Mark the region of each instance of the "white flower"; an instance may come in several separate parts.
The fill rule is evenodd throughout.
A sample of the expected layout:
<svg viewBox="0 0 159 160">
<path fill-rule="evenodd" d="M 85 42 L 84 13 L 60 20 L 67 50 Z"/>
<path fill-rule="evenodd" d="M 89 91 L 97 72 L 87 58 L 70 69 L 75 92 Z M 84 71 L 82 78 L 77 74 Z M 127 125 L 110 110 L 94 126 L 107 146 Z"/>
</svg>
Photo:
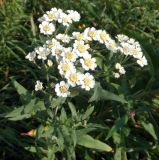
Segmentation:
<svg viewBox="0 0 159 160">
<path fill-rule="evenodd" d="M 110 38 L 108 38 L 108 39 L 105 43 L 106 47 L 110 50 L 115 53 L 119 50 L 119 48 L 114 40 Z"/>
<path fill-rule="evenodd" d="M 137 63 L 142 67 L 148 64 L 147 61 L 146 57 L 144 55 L 142 58 L 137 60 Z"/>
<path fill-rule="evenodd" d="M 124 68 L 125 67 L 121 67 L 119 70 L 120 75 L 121 74 L 125 74 L 126 72 Z"/>
<path fill-rule="evenodd" d="M 93 59 L 89 53 L 87 56 L 86 56 L 82 59 L 80 59 L 80 63 L 81 63 L 83 68 L 88 71 L 89 69 L 94 70 L 95 70 L 96 66 L 97 68 L 96 60 L 94 57 Z"/>
<path fill-rule="evenodd" d="M 120 76 L 120 74 L 115 72 L 113 73 L 115 78 L 119 78 Z"/>
<path fill-rule="evenodd" d="M 72 35 L 73 37 L 71 38 L 78 40 L 79 41 L 84 40 L 84 38 L 83 33 L 77 32 L 73 32 Z"/>
<path fill-rule="evenodd" d="M 87 50 L 91 47 L 87 44 L 84 44 L 84 41 L 79 41 L 75 40 L 75 43 L 73 45 L 74 49 L 73 49 L 76 54 L 80 57 L 83 57 L 89 54 Z"/>
<path fill-rule="evenodd" d="M 75 86 L 80 84 L 80 73 L 73 71 L 74 72 L 67 73 L 65 77 L 67 80 L 69 85 L 73 86 L 71 87 L 75 87 Z"/>
<path fill-rule="evenodd" d="M 47 11 L 45 15 L 44 13 L 44 17 L 46 21 L 51 21 L 55 20 L 56 21 L 58 19 L 59 15 L 58 9 L 56 8 L 52 8 L 51 11 Z"/>
<path fill-rule="evenodd" d="M 121 64 L 120 63 L 116 63 L 115 66 L 115 68 L 119 70 L 121 68 Z"/>
<path fill-rule="evenodd" d="M 118 34 L 116 37 L 119 42 L 127 42 L 129 39 L 129 37 L 125 35 L 121 34 Z"/>
<path fill-rule="evenodd" d="M 116 63 L 115 66 L 115 67 L 119 72 L 121 74 L 125 74 L 126 72 L 123 66 L 122 67 L 120 63 Z M 117 74 L 117 73 L 116 72 L 116 74 Z M 117 78 L 117 75 L 116 76 Z"/>
<path fill-rule="evenodd" d="M 40 48 L 35 49 L 35 51 L 37 54 L 38 55 L 37 58 L 40 59 L 46 60 L 48 55 L 50 54 L 50 50 L 48 48 L 42 47 L 38 47 Z"/>
<path fill-rule="evenodd" d="M 140 59 L 142 59 L 143 55 L 143 53 L 140 45 L 139 42 L 135 41 L 135 39 L 131 38 L 127 37 L 129 36 L 122 35 L 118 35 L 117 38 L 119 42 L 120 46 L 119 49 L 123 54 L 127 56 L 128 55 L 130 55 L 137 59 L 139 61 L 136 63 L 140 63 Z"/>
<path fill-rule="evenodd" d="M 54 47 L 56 48 L 52 48 L 51 51 L 52 55 L 56 57 L 56 60 L 59 60 L 61 58 L 62 54 L 62 53 L 64 49 L 62 45 L 59 44 Z"/>
<path fill-rule="evenodd" d="M 34 60 L 36 56 L 36 52 L 34 51 L 29 53 L 27 53 L 29 54 L 24 57 L 30 61 L 34 61 Z"/>
<path fill-rule="evenodd" d="M 66 96 L 70 95 L 69 88 L 69 86 L 66 82 L 62 81 L 61 82 L 56 84 L 55 87 L 55 91 L 57 95 L 57 96 L 62 97 L 68 97 Z"/>
<path fill-rule="evenodd" d="M 35 87 L 35 91 L 38 91 L 43 89 L 43 83 L 38 80 L 37 79 Z"/>
<path fill-rule="evenodd" d="M 71 39 L 71 37 L 70 37 L 66 34 L 60 34 L 56 35 L 56 37 L 57 39 L 62 41 L 64 43 L 69 43 Z"/>
<path fill-rule="evenodd" d="M 88 91 L 92 88 L 94 88 L 95 84 L 95 81 L 93 76 L 89 73 L 84 73 L 86 74 L 81 74 L 80 79 L 81 88 L 82 88 Z"/>
<path fill-rule="evenodd" d="M 65 11 L 69 14 L 67 15 L 73 20 L 71 21 L 78 22 L 79 21 L 81 17 L 79 13 L 76 11 L 70 10 Z"/>
<path fill-rule="evenodd" d="M 59 65 L 58 66 L 59 72 L 61 75 L 65 75 L 71 72 L 74 72 L 76 70 L 74 65 L 72 65 L 74 64 L 70 62 L 68 63 L 64 61 L 60 61 Z"/>
<path fill-rule="evenodd" d="M 69 26 L 72 22 L 71 18 L 66 14 L 62 12 L 61 11 L 59 18 L 58 17 L 58 22 L 64 25 L 65 26 Z"/>
<path fill-rule="evenodd" d="M 85 29 L 83 34 L 84 36 L 84 40 L 89 40 L 90 41 L 94 40 L 97 34 L 97 32 L 95 28 L 93 27 L 89 28 L 91 27 L 89 27 Z"/>
<path fill-rule="evenodd" d="M 54 37 L 53 39 L 46 41 L 46 46 L 50 49 L 55 49 L 57 45 L 60 45 L 60 41 L 59 43 Z"/>
<path fill-rule="evenodd" d="M 123 54 L 127 56 L 128 55 L 132 55 L 132 45 L 128 44 L 130 43 L 124 42 L 122 42 L 120 43 L 121 47 L 119 47 L 119 49 Z"/>
<path fill-rule="evenodd" d="M 133 48 L 131 52 L 132 52 L 132 56 L 135 58 L 139 59 L 142 58 L 143 54 L 141 50 L 141 48 Z"/>
<path fill-rule="evenodd" d="M 39 25 L 40 31 L 40 33 L 43 33 L 45 35 L 50 35 L 55 31 L 55 27 L 54 24 L 50 23 L 46 21 L 44 21 Z"/>
<path fill-rule="evenodd" d="M 71 47 L 67 48 L 64 48 L 62 54 L 61 54 L 63 58 L 64 61 L 69 62 L 75 62 L 77 58 L 77 56 L 75 52 L 73 51 Z"/>
<path fill-rule="evenodd" d="M 97 33 L 96 37 L 94 39 L 98 41 L 103 44 L 103 43 L 107 43 L 105 42 L 110 39 L 110 35 L 104 30 L 98 30 Z"/>
<path fill-rule="evenodd" d="M 47 63 L 50 68 L 53 64 L 54 63 L 50 60 L 48 60 Z"/>
</svg>

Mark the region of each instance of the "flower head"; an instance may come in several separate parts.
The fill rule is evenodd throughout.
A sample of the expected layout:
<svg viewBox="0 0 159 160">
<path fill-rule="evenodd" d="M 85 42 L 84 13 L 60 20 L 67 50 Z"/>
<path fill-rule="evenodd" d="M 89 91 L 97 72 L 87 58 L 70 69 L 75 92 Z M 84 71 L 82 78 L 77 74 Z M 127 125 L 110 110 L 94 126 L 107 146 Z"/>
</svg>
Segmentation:
<svg viewBox="0 0 159 160">
<path fill-rule="evenodd" d="M 84 56 L 88 55 L 88 49 L 91 47 L 87 44 L 84 44 L 84 41 L 79 41 L 75 40 L 75 43 L 73 45 L 74 49 L 73 49 L 76 54 L 80 57 L 84 57 Z"/>
<path fill-rule="evenodd" d="M 64 49 L 64 47 L 62 45 L 58 44 L 53 48 L 51 50 L 52 55 L 56 57 L 56 60 L 58 60 L 62 58 L 62 53 Z"/>
<path fill-rule="evenodd" d="M 51 21 L 56 20 L 54 21 L 58 20 L 59 14 L 59 13 L 57 8 L 52 8 L 51 10 L 46 12 L 46 14 L 44 14 L 44 16 L 45 20 L 50 22 Z"/>
<path fill-rule="evenodd" d="M 68 13 L 68 18 L 69 16 L 71 20 L 75 22 L 78 22 L 79 21 L 81 17 L 79 13 L 77 11 L 71 10 L 69 10 L 65 11 Z"/>
<path fill-rule="evenodd" d="M 94 39 L 98 41 L 103 44 L 103 43 L 107 43 L 105 42 L 110 39 L 110 35 L 104 30 L 98 30 L 97 33 L 96 37 Z"/>
<path fill-rule="evenodd" d="M 27 53 L 29 54 L 24 57 L 30 61 L 34 61 L 34 60 L 36 56 L 36 52 L 34 51 L 29 53 Z"/>
<path fill-rule="evenodd" d="M 71 47 L 67 48 L 65 48 L 62 53 L 63 60 L 67 62 L 75 62 L 77 58 L 77 56 L 75 52 L 73 51 Z"/>
<path fill-rule="evenodd" d="M 76 41 L 80 41 L 84 40 L 84 35 L 82 33 L 78 32 L 73 32 L 72 35 L 73 37 L 71 38 L 78 40 Z"/>
<path fill-rule="evenodd" d="M 74 67 L 73 63 L 69 63 L 64 61 L 60 61 L 59 65 L 58 66 L 59 72 L 61 75 L 65 75 L 71 72 L 75 71 L 75 65 Z"/>
<path fill-rule="evenodd" d="M 35 87 L 35 91 L 38 91 L 43 89 L 43 83 L 38 80 L 37 79 Z"/>
<path fill-rule="evenodd" d="M 35 51 L 37 54 L 37 58 L 40 59 L 46 60 L 48 55 L 50 54 L 50 50 L 48 48 L 42 47 L 38 47 L 40 48 L 35 49 Z"/>
<path fill-rule="evenodd" d="M 61 12 L 58 19 L 59 20 L 57 21 L 65 26 L 69 26 L 72 22 L 72 21 L 71 17 L 66 14 L 62 12 Z"/>
<path fill-rule="evenodd" d="M 97 32 L 95 28 L 93 27 L 89 28 L 91 27 L 89 27 L 85 29 L 83 35 L 84 33 L 84 40 L 87 40 L 91 41 L 95 39 L 97 35 Z"/>
<path fill-rule="evenodd" d="M 120 76 L 120 74 L 116 72 L 113 73 L 114 77 L 114 78 L 118 79 Z"/>
<path fill-rule="evenodd" d="M 80 84 L 80 73 L 74 71 L 72 72 L 71 72 L 67 74 L 66 73 L 66 78 L 69 85 L 73 87 L 75 87 L 75 86 Z"/>
<path fill-rule="evenodd" d="M 89 73 L 84 73 L 86 74 L 81 74 L 80 79 L 81 88 L 82 88 L 88 91 L 92 88 L 94 88 L 95 82 L 94 77 Z"/>
<path fill-rule="evenodd" d="M 60 46 L 60 42 L 59 42 L 54 38 L 50 40 L 47 40 L 46 43 L 47 48 L 49 48 L 51 50 L 55 49 L 59 44 Z"/>
<path fill-rule="evenodd" d="M 143 57 L 137 60 L 137 63 L 142 67 L 148 64 L 147 61 L 146 57 L 144 55 Z"/>
<path fill-rule="evenodd" d="M 97 68 L 96 60 L 94 57 L 93 59 L 89 53 L 87 56 L 86 56 L 82 59 L 80 59 L 80 63 L 81 63 L 83 68 L 88 71 L 89 70 L 95 70 L 96 66 Z"/>
<path fill-rule="evenodd" d="M 61 82 L 55 85 L 55 91 L 57 95 L 57 96 L 62 97 L 68 97 L 66 96 L 70 95 L 69 88 L 69 86 L 66 82 L 62 81 Z"/>
<path fill-rule="evenodd" d="M 71 39 L 71 37 L 70 37 L 66 34 L 58 34 L 57 36 L 56 34 L 56 39 L 60 40 L 64 43 L 69 43 Z"/>
<path fill-rule="evenodd" d="M 50 35 L 55 31 L 55 27 L 54 24 L 50 23 L 46 21 L 44 21 L 39 25 L 40 31 L 40 32 L 46 35 Z"/>
</svg>

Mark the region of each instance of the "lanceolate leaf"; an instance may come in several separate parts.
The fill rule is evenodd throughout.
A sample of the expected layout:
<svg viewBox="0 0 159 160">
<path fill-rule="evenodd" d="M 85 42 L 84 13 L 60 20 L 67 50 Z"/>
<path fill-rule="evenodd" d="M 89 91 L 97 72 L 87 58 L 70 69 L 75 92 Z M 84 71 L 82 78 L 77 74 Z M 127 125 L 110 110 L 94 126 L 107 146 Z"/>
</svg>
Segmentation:
<svg viewBox="0 0 159 160">
<path fill-rule="evenodd" d="M 120 129 L 126 124 L 128 120 L 128 116 L 127 115 L 123 116 L 123 117 L 118 119 L 114 125 L 109 132 L 106 139 L 108 139 L 112 136 L 114 132 L 116 132 Z"/>
<path fill-rule="evenodd" d="M 16 81 L 17 80 L 12 79 L 13 84 L 17 91 L 20 96 L 21 99 L 23 103 L 29 103 L 33 96 L 30 94 L 32 93 L 30 93 L 20 84 Z"/>
<path fill-rule="evenodd" d="M 108 100 L 117 101 L 123 103 L 127 103 L 125 99 L 109 91 L 103 89 L 99 83 L 97 83 L 94 89 L 94 93 L 90 99 L 89 102 L 97 101 L 104 100 Z"/>
<path fill-rule="evenodd" d="M 156 140 L 157 140 L 157 138 L 154 128 L 154 126 L 150 123 L 141 122 L 142 125 L 147 132 Z"/>
<path fill-rule="evenodd" d="M 112 148 L 108 145 L 103 142 L 102 142 L 99 140 L 97 140 L 86 134 L 84 135 L 78 135 L 77 138 L 77 144 L 88 148 L 100 150 L 100 151 L 111 152 L 112 150 Z"/>
</svg>

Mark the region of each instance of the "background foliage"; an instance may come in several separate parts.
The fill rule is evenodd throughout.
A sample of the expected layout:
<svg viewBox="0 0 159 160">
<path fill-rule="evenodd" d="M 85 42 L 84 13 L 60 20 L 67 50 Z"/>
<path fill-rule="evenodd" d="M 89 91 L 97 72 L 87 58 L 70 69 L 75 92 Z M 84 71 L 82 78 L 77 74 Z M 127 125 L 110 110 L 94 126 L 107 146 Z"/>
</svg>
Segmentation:
<svg viewBox="0 0 159 160">
<path fill-rule="evenodd" d="M 159 0 L 67 0 L 4 0 L 0 2 L 0 101 L 0 159 L 4 160 L 13 159 L 19 160 L 20 159 L 28 160 L 37 159 L 60 159 L 79 159 L 92 160 L 96 159 L 115 160 L 158 160 L 159 154 L 159 112 L 158 108 L 159 102 L 159 65 L 158 61 L 159 57 Z M 37 95 L 33 94 L 34 84 L 40 72 L 24 58 L 26 54 L 34 49 L 37 45 L 41 44 L 42 38 L 38 30 L 37 18 L 47 10 L 54 6 L 64 9 L 74 9 L 81 13 L 82 17 L 80 24 L 76 24 L 79 30 L 83 30 L 86 26 L 94 26 L 98 28 L 106 29 L 111 35 L 115 35 L 119 33 L 125 34 L 136 39 L 141 43 L 149 63 L 148 67 L 142 70 L 135 68 L 135 71 L 129 70 L 130 76 L 108 84 L 108 81 L 101 80 L 101 84 L 97 84 L 94 90 L 90 95 L 85 93 L 81 96 L 67 100 L 63 99 L 56 99 L 48 95 L 48 100 L 43 102 L 44 93 Z M 22 135 L 21 133 L 27 133 L 28 131 L 37 132 L 35 137 Z M 106 144 L 112 147 L 112 152 L 104 152 L 110 149 Z M 46 110 L 51 105 L 50 110 Z M 50 124 L 50 120 L 54 122 Z"/>
</svg>

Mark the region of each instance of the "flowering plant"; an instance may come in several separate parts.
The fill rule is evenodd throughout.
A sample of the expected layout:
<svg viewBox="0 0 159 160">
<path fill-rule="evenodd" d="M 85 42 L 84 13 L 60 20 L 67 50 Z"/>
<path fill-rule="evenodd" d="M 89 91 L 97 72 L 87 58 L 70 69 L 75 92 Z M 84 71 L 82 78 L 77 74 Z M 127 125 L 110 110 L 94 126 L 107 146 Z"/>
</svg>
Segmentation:
<svg viewBox="0 0 159 160">
<path fill-rule="evenodd" d="M 78 22 L 81 17 L 77 11 L 69 10 L 65 12 L 60 9 L 54 8 L 46 12 L 39 20 L 40 24 L 39 26 L 41 34 L 43 34 L 45 41 L 43 45 L 36 48 L 25 57 L 31 62 L 40 70 L 35 86 L 35 92 L 30 94 L 21 86 L 16 82 L 13 83 L 24 99 L 25 105 L 13 113 L 6 116 L 13 119 L 15 112 L 20 115 L 15 118 L 18 120 L 34 116 L 39 127 L 26 133 L 22 133 L 23 136 L 27 135 L 35 138 L 35 144 L 30 148 L 25 148 L 30 151 L 35 150 L 40 152 L 39 158 L 44 159 L 57 159 L 60 157 L 70 159 L 76 159 L 76 148 L 82 150 L 82 146 L 93 150 L 92 154 L 97 154 L 97 151 L 115 152 L 115 157 L 117 157 L 119 150 L 115 151 L 114 145 L 111 141 L 107 144 L 104 142 L 112 136 L 117 145 L 121 143 L 117 139 L 118 136 L 126 135 L 130 134 L 127 128 L 121 130 L 123 126 L 127 124 L 129 117 L 134 122 L 135 113 L 131 115 L 133 101 L 121 88 L 119 82 L 124 80 L 127 74 L 133 73 L 132 66 L 136 68 L 142 68 L 148 64 L 141 47 L 139 43 L 134 39 L 122 34 L 117 35 L 114 39 L 108 32 L 102 29 L 97 29 L 93 27 L 88 27 L 83 30 L 75 31 L 71 23 Z M 121 117 L 111 129 L 109 129 L 109 113 L 114 118 L 117 116 Z M 113 109 L 104 110 L 106 100 Z M 90 133 L 94 131 L 95 135 L 100 130 L 100 136 L 95 138 Z M 123 82 L 128 85 L 129 83 L 125 81 Z M 120 129 L 120 135 L 117 133 Z M 100 124 L 96 123 L 101 120 Z M 118 94 L 113 93 L 118 91 Z M 104 140 L 99 140 L 104 137 Z M 106 131 L 107 136 L 104 135 Z M 132 88 L 133 84 L 129 87 Z"/>
</svg>

